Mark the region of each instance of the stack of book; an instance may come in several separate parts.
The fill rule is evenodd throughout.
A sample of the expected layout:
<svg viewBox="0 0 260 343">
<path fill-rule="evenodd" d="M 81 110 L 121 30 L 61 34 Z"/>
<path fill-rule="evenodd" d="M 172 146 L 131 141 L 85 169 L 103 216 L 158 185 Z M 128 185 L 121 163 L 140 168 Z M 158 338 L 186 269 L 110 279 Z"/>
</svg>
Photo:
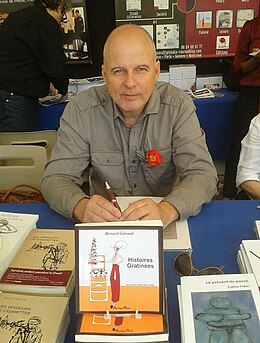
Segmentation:
<svg viewBox="0 0 260 343">
<path fill-rule="evenodd" d="M 47 295 L 64 296 L 70 296 L 74 288 L 74 275 L 75 257 L 74 230 L 46 229 L 32 229 L 13 259 L 10 263 L 7 269 L 0 280 L 0 291 L 13 292 Z"/>
<path fill-rule="evenodd" d="M 75 225 L 76 239 L 76 312 L 80 314 L 78 326 L 75 335 L 75 342 L 168 342 L 168 324 L 163 265 L 163 258 L 162 221 L 126 221 L 105 223 L 79 224 Z"/>
<path fill-rule="evenodd" d="M 39 217 L 38 215 L 30 214 L 26 214 L 6 212 L 0 212 L 0 279 L 1 277 L 19 249 L 30 231 L 36 227 L 36 223 Z"/>
<path fill-rule="evenodd" d="M 242 241 L 239 248 L 237 256 L 237 260 L 240 272 L 243 273 L 252 273 L 254 274 L 258 284 L 259 289 L 260 287 L 260 240 L 255 239 L 257 240 L 242 240 Z"/>
<path fill-rule="evenodd" d="M 215 342 L 259 342 L 260 322 L 260 295 L 254 274 L 224 274 L 222 275 L 194 276 L 185 276 L 180 278 L 180 283 L 177 287 L 180 312 L 182 343 Z"/>
</svg>

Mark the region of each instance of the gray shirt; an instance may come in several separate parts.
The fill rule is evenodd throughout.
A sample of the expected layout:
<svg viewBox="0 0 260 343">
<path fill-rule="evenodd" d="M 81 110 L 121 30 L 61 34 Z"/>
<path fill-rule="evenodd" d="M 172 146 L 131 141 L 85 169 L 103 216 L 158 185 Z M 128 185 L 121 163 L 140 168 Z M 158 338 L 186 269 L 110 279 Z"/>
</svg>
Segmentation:
<svg viewBox="0 0 260 343">
<path fill-rule="evenodd" d="M 198 213 L 202 204 L 211 200 L 216 191 L 217 178 L 216 171 L 205 142 L 205 134 L 201 129 L 195 111 L 195 107 L 191 98 L 182 91 L 167 83 L 158 82 L 141 118 L 130 129 L 126 126 L 120 112 L 108 93 L 105 86 L 95 87 L 80 93 L 68 103 L 61 118 L 57 142 L 53 150 L 52 156 L 46 167 L 42 188 L 43 195 L 53 209 L 68 217 L 72 217 L 74 206 L 86 195 L 80 188 L 84 179 L 84 172 L 88 166 L 92 166 L 95 193 L 104 195 L 104 181 L 107 181 L 118 196 L 136 195 L 149 196 L 162 196 L 179 211 L 181 220 Z M 155 149 L 163 156 L 160 165 L 150 165 L 146 159 L 139 158 L 137 150 L 145 153 L 150 149 Z"/>
</svg>

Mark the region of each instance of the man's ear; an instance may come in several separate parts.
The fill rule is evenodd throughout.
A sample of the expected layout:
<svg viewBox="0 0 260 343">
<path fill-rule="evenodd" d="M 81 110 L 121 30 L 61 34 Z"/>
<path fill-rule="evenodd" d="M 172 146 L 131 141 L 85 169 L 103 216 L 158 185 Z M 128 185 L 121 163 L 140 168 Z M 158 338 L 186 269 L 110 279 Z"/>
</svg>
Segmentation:
<svg viewBox="0 0 260 343">
<path fill-rule="evenodd" d="M 105 82 L 106 80 L 106 70 L 104 69 L 106 69 L 104 65 L 105 64 L 102 64 L 101 69 L 102 76 L 104 80 Z"/>
</svg>

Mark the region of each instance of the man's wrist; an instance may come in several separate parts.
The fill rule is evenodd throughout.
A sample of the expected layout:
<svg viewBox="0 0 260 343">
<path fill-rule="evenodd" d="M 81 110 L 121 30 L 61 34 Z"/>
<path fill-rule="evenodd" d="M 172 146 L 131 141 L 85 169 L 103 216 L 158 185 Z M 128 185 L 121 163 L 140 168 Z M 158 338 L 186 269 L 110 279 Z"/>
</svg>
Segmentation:
<svg viewBox="0 0 260 343">
<path fill-rule="evenodd" d="M 73 213 L 73 218 L 81 222 L 83 221 L 84 215 L 85 210 L 87 202 L 89 201 L 89 197 L 85 197 L 79 200 L 79 201 L 74 208 Z"/>
</svg>

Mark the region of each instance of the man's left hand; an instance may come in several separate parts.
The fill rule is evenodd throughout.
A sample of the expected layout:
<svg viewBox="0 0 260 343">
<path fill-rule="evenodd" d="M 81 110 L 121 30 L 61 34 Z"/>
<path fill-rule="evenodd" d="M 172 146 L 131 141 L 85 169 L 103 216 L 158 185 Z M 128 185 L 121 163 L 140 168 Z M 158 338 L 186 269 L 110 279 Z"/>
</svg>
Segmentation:
<svg viewBox="0 0 260 343">
<path fill-rule="evenodd" d="M 145 198 L 130 204 L 127 209 L 123 212 L 122 217 L 123 220 L 162 220 L 164 227 L 165 227 L 173 221 L 179 219 L 179 214 L 176 208 L 169 203 L 165 201 L 159 203 L 155 203 L 152 199 Z"/>
</svg>

